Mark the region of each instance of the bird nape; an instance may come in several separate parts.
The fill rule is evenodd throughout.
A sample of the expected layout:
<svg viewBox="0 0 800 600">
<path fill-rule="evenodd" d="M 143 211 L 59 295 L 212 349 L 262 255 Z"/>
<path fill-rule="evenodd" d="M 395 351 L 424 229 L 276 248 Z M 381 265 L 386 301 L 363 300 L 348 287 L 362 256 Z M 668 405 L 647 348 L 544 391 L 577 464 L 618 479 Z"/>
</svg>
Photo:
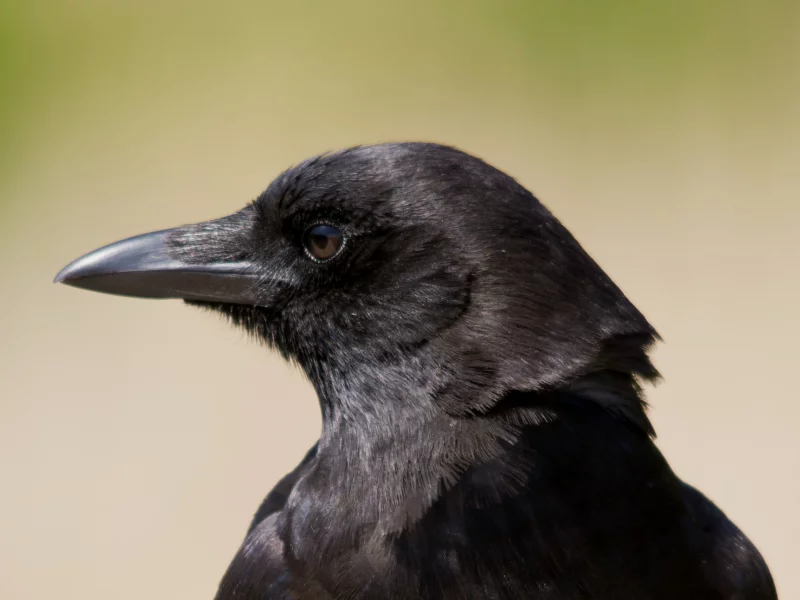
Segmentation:
<svg viewBox="0 0 800 600">
<path fill-rule="evenodd" d="M 476 158 L 449 147 L 415 142 L 354 148 L 318 156 L 285 171 L 255 201 L 231 216 L 123 240 L 92 252 L 63 269 L 55 281 L 100 292 L 154 298 L 180 298 L 223 314 L 301 366 L 318 394 L 323 420 L 322 436 L 303 461 L 268 494 L 219 587 L 217 599 L 583 599 L 606 600 L 704 599 L 775 600 L 775 587 L 760 553 L 714 504 L 674 474 L 654 444 L 640 385 L 658 377 L 647 352 L 657 338 L 655 330 L 551 213 L 512 178 Z"/>
</svg>

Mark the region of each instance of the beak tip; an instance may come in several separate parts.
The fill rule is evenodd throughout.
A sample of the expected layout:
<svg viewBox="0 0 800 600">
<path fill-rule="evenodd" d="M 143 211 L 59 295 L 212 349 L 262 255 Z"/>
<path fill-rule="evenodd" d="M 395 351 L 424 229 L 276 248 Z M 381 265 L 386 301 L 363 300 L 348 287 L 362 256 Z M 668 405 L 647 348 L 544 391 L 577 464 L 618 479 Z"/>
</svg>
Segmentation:
<svg viewBox="0 0 800 600">
<path fill-rule="evenodd" d="M 83 257 L 68 264 L 58 272 L 53 280 L 53 283 L 58 283 L 71 284 L 73 280 L 85 275 L 85 264 L 86 262 Z"/>
<path fill-rule="evenodd" d="M 60 270 L 57 274 L 53 280 L 54 284 L 62 283 L 66 283 L 69 278 L 70 272 L 70 266 L 72 265 L 68 265 Z"/>
<path fill-rule="evenodd" d="M 55 277 L 53 282 L 75 285 L 77 280 L 112 275 L 118 273 L 137 270 L 145 267 L 151 262 L 163 261 L 163 241 L 168 231 L 158 231 L 147 234 L 136 236 L 113 243 L 88 253 L 67 264 Z"/>
</svg>

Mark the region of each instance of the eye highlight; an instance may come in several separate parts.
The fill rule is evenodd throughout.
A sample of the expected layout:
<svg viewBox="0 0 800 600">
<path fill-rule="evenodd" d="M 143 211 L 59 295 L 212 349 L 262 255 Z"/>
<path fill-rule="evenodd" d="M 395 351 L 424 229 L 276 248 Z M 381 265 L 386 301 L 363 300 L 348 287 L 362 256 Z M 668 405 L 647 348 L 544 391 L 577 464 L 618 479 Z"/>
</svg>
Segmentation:
<svg viewBox="0 0 800 600">
<path fill-rule="evenodd" d="M 321 262 L 329 260 L 338 254 L 341 250 L 344 244 L 344 236 L 340 229 L 334 226 L 327 224 L 317 224 L 307 229 L 304 234 L 303 239 L 303 244 L 306 252 L 313 260 Z"/>
</svg>

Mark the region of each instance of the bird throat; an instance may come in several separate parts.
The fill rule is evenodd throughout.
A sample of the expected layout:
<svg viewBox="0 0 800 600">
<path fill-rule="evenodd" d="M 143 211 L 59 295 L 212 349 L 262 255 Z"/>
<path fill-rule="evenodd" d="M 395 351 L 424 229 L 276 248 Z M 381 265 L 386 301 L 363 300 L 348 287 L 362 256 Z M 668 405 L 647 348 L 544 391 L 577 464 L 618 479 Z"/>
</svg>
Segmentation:
<svg viewBox="0 0 800 600">
<path fill-rule="evenodd" d="M 453 370 L 444 369 L 429 348 L 395 359 L 338 369 L 334 364 L 313 373 L 312 380 L 319 394 L 323 417 L 323 430 L 316 454 L 294 488 L 278 523 L 282 538 L 299 565 L 312 565 L 319 560 L 335 561 L 337 548 L 369 548 L 372 557 L 391 552 L 391 541 L 416 527 L 450 490 L 465 489 L 465 499 L 478 495 L 484 498 L 499 494 L 526 495 L 520 474 L 538 467 L 529 458 L 536 455 L 543 466 L 562 459 L 550 456 L 550 439 L 537 448 L 537 429 L 559 420 L 581 419 L 583 413 L 597 414 L 610 434 L 592 438 L 600 454 L 606 441 L 630 435 L 648 445 L 651 428 L 645 415 L 636 380 L 636 363 L 606 355 L 584 376 L 551 390 L 536 391 L 510 390 L 492 404 L 465 397 L 463 402 L 482 408 L 455 414 L 442 406 L 442 390 L 453 391 Z M 333 519 L 347 527 L 329 527 Z"/>
</svg>

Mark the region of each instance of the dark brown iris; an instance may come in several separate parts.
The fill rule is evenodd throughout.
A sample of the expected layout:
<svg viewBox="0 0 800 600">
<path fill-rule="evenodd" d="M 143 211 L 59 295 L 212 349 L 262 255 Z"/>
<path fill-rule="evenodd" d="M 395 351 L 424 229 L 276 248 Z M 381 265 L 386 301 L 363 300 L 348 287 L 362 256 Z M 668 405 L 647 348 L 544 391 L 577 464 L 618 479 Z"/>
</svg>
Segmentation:
<svg viewBox="0 0 800 600">
<path fill-rule="evenodd" d="M 312 258 L 321 261 L 327 260 L 335 256 L 342 248 L 344 239 L 341 231 L 334 226 L 323 224 L 310 227 L 306 232 L 304 242 L 306 250 Z"/>
</svg>

